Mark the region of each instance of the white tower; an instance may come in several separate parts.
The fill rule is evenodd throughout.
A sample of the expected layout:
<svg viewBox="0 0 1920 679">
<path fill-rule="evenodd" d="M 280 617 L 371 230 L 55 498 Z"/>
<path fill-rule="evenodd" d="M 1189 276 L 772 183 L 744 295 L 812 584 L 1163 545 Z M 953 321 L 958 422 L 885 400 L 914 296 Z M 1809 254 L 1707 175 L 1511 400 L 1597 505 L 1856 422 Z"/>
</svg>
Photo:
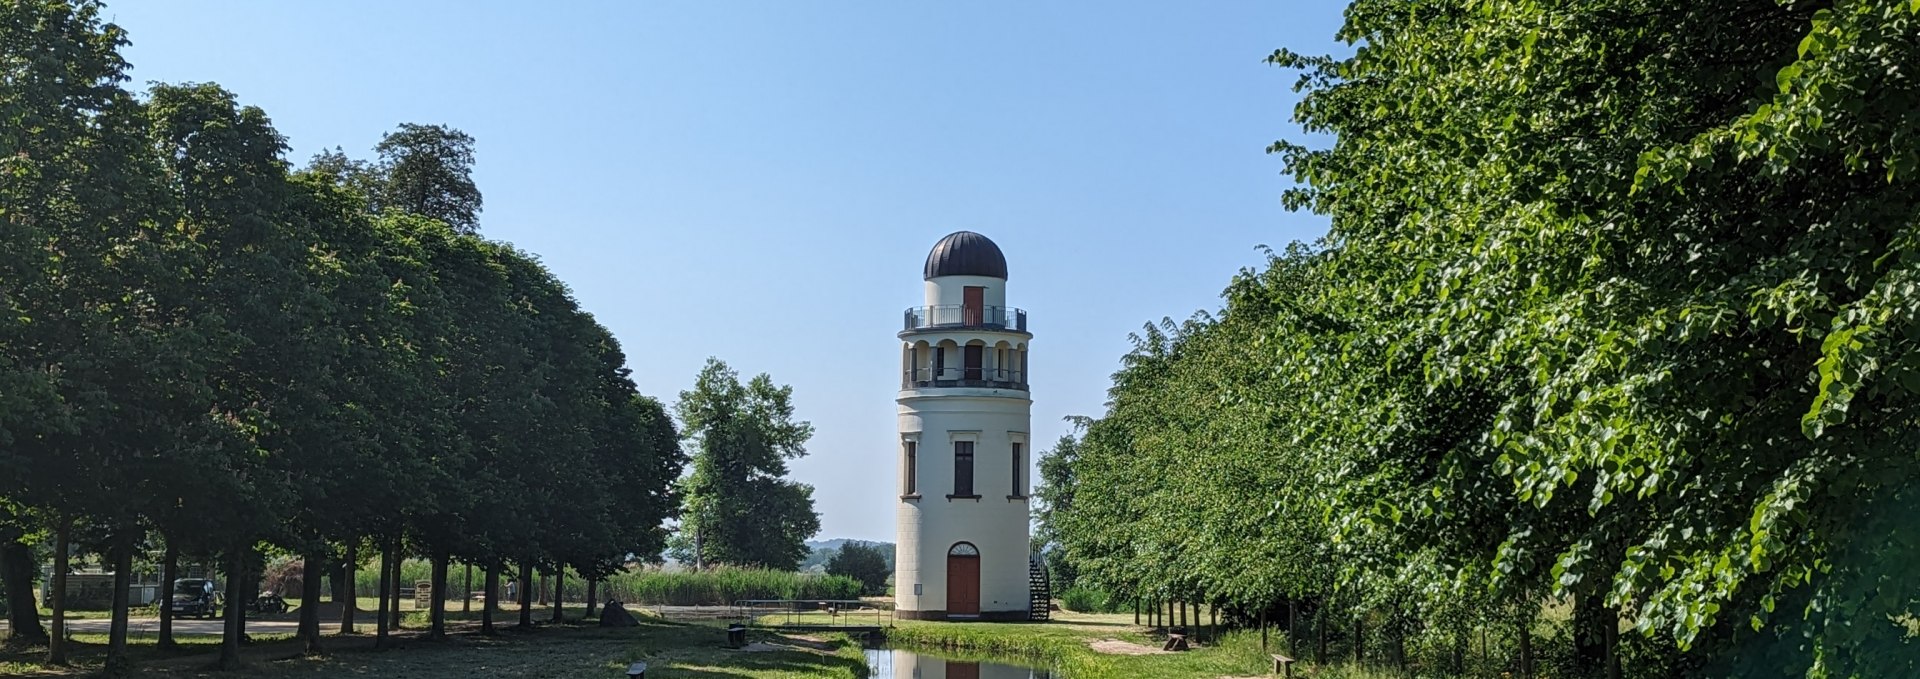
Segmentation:
<svg viewBox="0 0 1920 679">
<path fill-rule="evenodd" d="M 907 309 L 901 333 L 903 378 L 898 398 L 900 488 L 895 584 L 897 616 L 913 619 L 1026 620 L 1030 611 L 1028 469 L 1030 418 L 1027 361 L 1029 340 L 1025 312 L 1006 305 L 1007 265 L 1000 248 L 981 234 L 961 230 L 937 242 L 925 261 L 925 305 Z"/>
</svg>

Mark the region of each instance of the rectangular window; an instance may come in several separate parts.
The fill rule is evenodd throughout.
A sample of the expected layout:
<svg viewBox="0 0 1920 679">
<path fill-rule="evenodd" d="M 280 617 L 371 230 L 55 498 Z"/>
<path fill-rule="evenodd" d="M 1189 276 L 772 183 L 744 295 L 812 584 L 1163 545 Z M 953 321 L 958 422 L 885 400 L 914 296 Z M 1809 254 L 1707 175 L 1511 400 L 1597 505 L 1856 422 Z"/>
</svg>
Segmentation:
<svg viewBox="0 0 1920 679">
<path fill-rule="evenodd" d="M 960 497 L 975 496 L 973 484 L 974 441 L 955 441 L 954 446 L 954 486 L 953 495 Z"/>
<path fill-rule="evenodd" d="M 1022 491 L 1022 474 L 1024 465 L 1022 455 L 1022 442 L 1013 442 L 1011 448 L 1011 490 L 1010 495 L 1018 496 L 1025 495 Z"/>
<path fill-rule="evenodd" d="M 914 495 L 917 491 L 917 441 L 906 441 L 905 446 L 904 477 L 904 495 Z"/>
</svg>

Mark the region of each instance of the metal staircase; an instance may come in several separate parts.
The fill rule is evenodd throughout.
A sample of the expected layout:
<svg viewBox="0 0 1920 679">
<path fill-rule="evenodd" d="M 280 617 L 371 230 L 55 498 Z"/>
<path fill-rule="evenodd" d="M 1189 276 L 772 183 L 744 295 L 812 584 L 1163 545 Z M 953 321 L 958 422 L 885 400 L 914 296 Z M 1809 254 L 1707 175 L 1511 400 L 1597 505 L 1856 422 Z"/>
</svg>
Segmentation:
<svg viewBox="0 0 1920 679">
<path fill-rule="evenodd" d="M 1032 554 L 1029 559 L 1030 571 L 1030 608 L 1029 619 L 1033 621 L 1046 621 L 1050 619 L 1051 599 L 1051 591 L 1049 575 L 1043 559 L 1040 554 Z"/>
</svg>

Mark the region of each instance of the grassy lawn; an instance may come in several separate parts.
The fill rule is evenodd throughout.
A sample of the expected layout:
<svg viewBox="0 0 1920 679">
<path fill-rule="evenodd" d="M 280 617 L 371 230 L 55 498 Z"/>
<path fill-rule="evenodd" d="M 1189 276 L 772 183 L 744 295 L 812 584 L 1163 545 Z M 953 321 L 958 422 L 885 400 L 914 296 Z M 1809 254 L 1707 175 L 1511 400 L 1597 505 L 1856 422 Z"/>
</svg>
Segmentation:
<svg viewBox="0 0 1920 679">
<path fill-rule="evenodd" d="M 1153 677 L 1160 679 L 1216 679 L 1222 677 L 1266 677 L 1271 669 L 1270 653 L 1286 653 L 1283 635 L 1270 637 L 1270 651 L 1261 651 L 1259 632 L 1231 631 L 1216 640 L 1209 635 L 1204 643 L 1187 652 L 1127 654 L 1116 651 L 1130 643 L 1132 651 L 1159 650 L 1165 637 L 1142 626 L 1132 625 L 1132 614 L 1085 614 L 1060 611 L 1047 623 L 968 623 L 898 620 L 888 634 L 891 644 L 908 649 L 924 648 L 959 657 L 1024 656 L 1042 665 L 1058 668 L 1070 679 Z M 1332 679 L 1364 679 L 1390 676 L 1383 671 L 1340 666 L 1309 669 L 1302 663 L 1295 665 L 1295 675 Z M 1123 642 L 1102 644 L 1107 650 L 1094 650 L 1095 642 Z"/>
<path fill-rule="evenodd" d="M 785 634 L 772 630 L 751 630 L 754 652 L 724 648 L 724 621 L 670 622 L 642 614 L 639 628 L 606 629 L 580 624 L 544 625 L 532 631 L 515 631 L 511 612 L 501 615 L 499 636 L 478 635 L 476 613 L 448 615 L 454 632 L 448 641 L 436 642 L 423 638 L 424 612 L 408 612 L 409 630 L 398 634 L 394 650 L 374 651 L 369 626 L 362 625 L 363 634 L 325 637 L 326 656 L 304 657 L 301 642 L 283 635 L 257 635 L 244 649 L 249 668 L 233 673 L 210 672 L 220 642 L 216 636 L 182 637 L 180 649 L 161 652 L 150 634 L 133 636 L 134 654 L 143 676 L 266 678 L 286 677 L 369 676 L 427 679 L 475 676 L 528 677 L 618 677 L 630 662 L 648 661 L 650 678 L 858 679 L 867 675 L 860 645 L 837 633 Z M 1186 652 L 1158 653 L 1164 639 L 1155 631 L 1132 624 L 1131 614 L 1081 614 L 1062 611 L 1049 623 L 966 623 L 895 620 L 887 635 L 894 646 L 953 658 L 1006 661 L 1058 668 L 1073 679 L 1153 677 L 1163 679 L 1211 679 L 1266 676 L 1272 664 L 1256 632 L 1230 632 Z M 77 677 L 98 669 L 107 643 L 104 634 L 76 634 L 74 667 L 52 668 L 39 665 L 44 649 L 0 651 L 0 676 Z M 1301 662 L 1295 675 L 1329 679 L 1374 679 L 1387 676 L 1386 671 L 1339 666 L 1312 669 Z M 1284 652 L 1284 635 L 1271 637 L 1271 652 Z M 797 622 L 828 622 L 825 614 L 809 614 Z M 551 612 L 542 609 L 535 618 L 543 621 Z"/>
<path fill-rule="evenodd" d="M 65 617 L 70 620 L 89 619 L 105 619 L 111 617 L 111 612 L 107 610 L 69 610 L 65 612 Z M 134 616 L 149 615 L 154 609 L 150 607 L 136 606 L 131 609 Z M 53 613 L 50 609 L 42 608 L 38 611 L 43 621 L 50 621 Z"/>
<path fill-rule="evenodd" d="M 213 672 L 208 668 L 219 652 L 217 637 L 184 638 L 181 650 L 162 654 L 149 636 L 135 639 L 135 653 L 143 676 L 267 679 L 285 677 L 369 676 L 426 679 L 479 676 L 520 677 L 620 677 L 632 661 L 649 662 L 649 679 L 748 677 L 775 679 L 857 679 L 865 676 L 865 665 L 859 646 L 843 638 L 802 638 L 755 631 L 751 636 L 762 652 L 725 649 L 723 628 L 643 620 L 639 628 L 611 629 L 571 625 L 543 627 L 530 632 L 505 631 L 489 638 L 464 628 L 443 642 L 428 641 L 416 632 L 404 633 L 393 650 L 374 651 L 370 634 L 325 638 L 328 655 L 310 658 L 301 655 L 301 642 L 281 636 L 259 636 L 245 650 L 249 668 L 239 672 Z M 0 652 L 0 675 L 30 677 L 82 676 L 98 669 L 104 655 L 105 635 L 76 635 L 74 666 L 53 669 L 39 664 L 44 649 Z"/>
</svg>

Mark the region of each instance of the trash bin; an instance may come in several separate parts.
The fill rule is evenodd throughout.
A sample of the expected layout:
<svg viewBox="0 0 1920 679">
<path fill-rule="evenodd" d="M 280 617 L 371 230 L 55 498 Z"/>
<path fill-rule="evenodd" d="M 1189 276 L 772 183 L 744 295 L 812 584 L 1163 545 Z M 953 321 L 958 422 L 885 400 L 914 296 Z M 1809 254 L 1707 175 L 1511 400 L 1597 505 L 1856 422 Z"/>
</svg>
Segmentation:
<svg viewBox="0 0 1920 679">
<path fill-rule="evenodd" d="M 727 632 L 727 642 L 730 647 L 737 648 L 741 647 L 745 645 L 745 633 L 746 629 L 743 625 L 736 623 L 728 625 Z"/>
</svg>

